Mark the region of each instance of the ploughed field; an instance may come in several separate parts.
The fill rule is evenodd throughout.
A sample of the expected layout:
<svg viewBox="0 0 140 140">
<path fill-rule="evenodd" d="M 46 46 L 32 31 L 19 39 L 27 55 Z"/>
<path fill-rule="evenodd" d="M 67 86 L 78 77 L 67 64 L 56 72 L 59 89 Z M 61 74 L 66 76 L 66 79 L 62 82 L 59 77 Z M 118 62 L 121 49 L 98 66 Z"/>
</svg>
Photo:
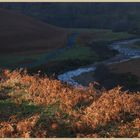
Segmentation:
<svg viewBox="0 0 140 140">
<path fill-rule="evenodd" d="M 67 33 L 64 29 L 56 27 L 27 16 L 20 14 L 17 12 L 10 10 L 0 9 L 0 20 L 1 18 L 0 27 L 0 41 L 1 39 L 0 46 L 0 52 L 1 54 L 5 53 L 7 54 L 8 53 L 23 52 L 21 53 L 28 52 L 34 52 L 44 50 L 51 50 L 57 48 L 59 48 L 63 46 L 67 37 Z"/>
</svg>

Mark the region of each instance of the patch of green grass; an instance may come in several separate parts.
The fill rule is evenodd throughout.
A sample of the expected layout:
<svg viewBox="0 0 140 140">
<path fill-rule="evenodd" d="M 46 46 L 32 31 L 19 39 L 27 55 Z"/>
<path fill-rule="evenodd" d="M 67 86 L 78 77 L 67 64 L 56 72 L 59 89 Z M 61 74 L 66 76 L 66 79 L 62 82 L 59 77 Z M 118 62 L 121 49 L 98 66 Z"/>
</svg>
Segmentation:
<svg viewBox="0 0 140 140">
<path fill-rule="evenodd" d="M 75 31 L 79 33 L 83 33 L 88 34 L 86 33 L 93 34 L 95 39 L 99 39 L 103 41 L 105 41 L 103 40 L 105 39 L 101 37 L 105 37 L 105 38 L 111 40 L 109 39 L 114 39 L 112 40 L 117 39 L 122 39 L 132 37 L 136 36 L 135 35 L 127 33 L 128 32 L 113 32 L 112 30 L 108 29 L 96 29 L 92 28 L 94 29 L 88 29 L 85 28 L 81 29 L 71 29 L 69 30 Z"/>
<path fill-rule="evenodd" d="M 110 42 L 118 40 L 122 40 L 135 37 L 135 35 L 124 32 L 113 32 L 112 30 L 104 29 L 82 29 L 84 30 L 80 29 L 82 30 L 74 29 L 80 33 L 80 34 L 77 40 L 77 43 L 83 46 L 86 44 L 89 44 L 93 42 L 100 41 L 108 41 Z"/>
<path fill-rule="evenodd" d="M 35 61 L 39 59 L 41 59 L 45 58 L 48 53 L 44 52 L 43 53 L 33 54 L 35 53 L 30 54 L 26 54 L 26 53 L 21 55 L 19 54 L 6 54 L 0 55 L 0 66 L 3 67 L 16 67 L 18 63 L 19 63 L 25 60 L 30 60 L 31 59 Z"/>
<path fill-rule="evenodd" d="M 9 117 L 13 115 L 17 115 L 18 118 L 24 118 L 30 116 L 31 116 L 36 113 L 41 113 L 43 109 L 43 108 L 40 107 L 42 106 L 38 106 L 31 104 L 26 103 L 28 102 L 24 102 L 19 105 L 18 105 L 9 99 L 5 100 L 0 100 L 0 119 L 4 121 L 5 119 L 5 121 L 9 119 Z"/>
<path fill-rule="evenodd" d="M 72 48 L 66 50 L 60 54 L 58 54 L 56 58 L 54 60 L 60 61 L 61 60 L 77 60 L 75 59 L 82 60 L 97 60 L 98 56 L 96 54 L 91 48 L 87 47 L 84 47 L 76 46 Z"/>
<path fill-rule="evenodd" d="M 50 117 L 54 116 L 56 112 L 60 112 L 61 110 L 59 108 L 59 102 L 54 103 L 56 104 L 51 104 L 46 107 L 44 111 L 45 114 L 49 117 Z"/>
<path fill-rule="evenodd" d="M 101 35 L 101 40 L 108 41 L 120 40 L 130 38 L 134 36 L 134 35 L 129 34 L 125 32 L 113 32 L 110 30 L 109 30 L 105 32 Z"/>
</svg>

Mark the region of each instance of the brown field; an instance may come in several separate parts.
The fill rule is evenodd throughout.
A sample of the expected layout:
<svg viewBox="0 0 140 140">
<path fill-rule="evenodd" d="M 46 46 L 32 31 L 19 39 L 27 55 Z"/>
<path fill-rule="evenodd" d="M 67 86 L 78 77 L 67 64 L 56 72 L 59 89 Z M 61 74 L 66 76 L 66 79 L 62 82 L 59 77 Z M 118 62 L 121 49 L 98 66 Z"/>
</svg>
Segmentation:
<svg viewBox="0 0 140 140">
<path fill-rule="evenodd" d="M 41 77 L 38 75 L 30 76 L 24 72 L 20 72 L 16 71 L 10 72 L 4 69 L 0 76 L 0 137 L 18 137 L 22 138 L 35 137 L 41 138 L 46 137 L 88 137 L 128 137 L 140 137 L 140 92 L 123 92 L 119 86 L 111 90 L 95 90 L 94 85 L 90 85 L 86 90 L 74 88 L 62 83 L 57 80 L 52 80 L 47 77 Z"/>
<path fill-rule="evenodd" d="M 128 73 L 129 72 L 135 75 L 140 78 L 140 59 L 136 59 L 132 60 L 129 61 L 125 62 L 124 62 L 117 64 L 110 65 L 110 67 L 109 67 L 111 71 L 115 72 L 116 73 Z"/>
<path fill-rule="evenodd" d="M 52 49 L 64 47 L 65 44 L 67 40 L 67 36 L 68 34 L 63 28 L 59 28 L 42 22 L 30 17 L 23 15 L 17 13 L 9 10 L 0 9 L 0 21 L 1 19 L 0 26 L 0 53 L 5 53 L 18 52 L 31 51 L 52 50 Z"/>
</svg>

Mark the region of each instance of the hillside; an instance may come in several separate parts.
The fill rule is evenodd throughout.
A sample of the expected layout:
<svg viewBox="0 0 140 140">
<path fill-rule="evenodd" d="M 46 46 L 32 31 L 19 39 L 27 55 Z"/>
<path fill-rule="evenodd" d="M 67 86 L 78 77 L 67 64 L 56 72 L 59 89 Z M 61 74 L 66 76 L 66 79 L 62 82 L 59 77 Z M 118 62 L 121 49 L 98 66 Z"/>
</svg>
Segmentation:
<svg viewBox="0 0 140 140">
<path fill-rule="evenodd" d="M 108 91 L 106 90 L 96 90 L 92 84 L 86 89 L 80 88 L 74 88 L 62 83 L 57 80 L 50 79 L 47 77 L 41 77 L 38 75 L 30 76 L 24 71 L 15 71 L 11 72 L 8 70 L 2 70 L 0 77 L 0 137 L 54 137 L 109 137 L 140 137 L 140 92 L 122 92 L 120 86 Z"/>
<path fill-rule="evenodd" d="M 64 47 L 65 42 L 67 38 L 67 34 L 64 30 L 64 29 L 49 25 L 50 24 L 44 23 L 42 22 L 30 17 L 20 14 L 17 13 L 19 12 L 14 12 L 10 10 L 8 10 L 0 9 L 0 41 L 0 53 L 17 52 L 19 51 L 23 53 L 25 51 L 32 51 L 32 53 L 35 51 L 48 50 L 52 50 L 52 49 Z"/>
<path fill-rule="evenodd" d="M 133 2 L 121 3 L 110 3 L 112 2 L 104 3 L 105 2 L 100 3 L 96 2 L 90 3 L 64 3 L 66 2 L 60 3 L 47 3 L 49 2 L 43 3 L 44 2 L 40 3 L 2 3 L 1 2 L 0 7 L 2 7 L 19 11 L 22 13 L 35 17 L 41 20 L 51 24 L 63 27 L 80 28 L 105 28 L 112 29 L 116 31 L 126 31 L 139 34 L 140 32 L 140 19 L 140 10 L 139 8 L 140 4 L 138 3 Z"/>
<path fill-rule="evenodd" d="M 139 58 L 137 59 L 131 60 L 127 62 L 123 62 L 119 64 L 114 64 L 110 66 L 110 68 L 113 72 L 118 73 L 131 73 L 135 75 L 139 78 L 140 78 L 140 66 L 139 62 L 140 64 L 140 59 Z"/>
</svg>

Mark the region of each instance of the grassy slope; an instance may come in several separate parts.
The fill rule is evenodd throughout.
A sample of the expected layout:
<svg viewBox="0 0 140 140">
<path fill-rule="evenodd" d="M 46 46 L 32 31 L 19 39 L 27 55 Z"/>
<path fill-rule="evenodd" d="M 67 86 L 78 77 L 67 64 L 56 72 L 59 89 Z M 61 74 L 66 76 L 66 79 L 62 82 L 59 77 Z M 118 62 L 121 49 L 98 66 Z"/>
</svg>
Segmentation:
<svg viewBox="0 0 140 140">
<path fill-rule="evenodd" d="M 25 73 L 20 73 L 16 71 L 10 73 L 6 69 L 0 76 L 1 77 L 0 86 L 0 137 L 66 137 L 140 137 L 139 128 L 140 130 L 140 118 L 139 120 L 140 112 L 140 93 L 122 92 L 120 88 L 116 88 L 109 91 L 104 90 L 100 91 L 95 90 L 91 84 L 87 90 L 73 88 L 63 84 L 59 81 L 55 80 L 51 80 L 46 77 L 42 78 L 36 75 L 30 76 Z"/>
</svg>

